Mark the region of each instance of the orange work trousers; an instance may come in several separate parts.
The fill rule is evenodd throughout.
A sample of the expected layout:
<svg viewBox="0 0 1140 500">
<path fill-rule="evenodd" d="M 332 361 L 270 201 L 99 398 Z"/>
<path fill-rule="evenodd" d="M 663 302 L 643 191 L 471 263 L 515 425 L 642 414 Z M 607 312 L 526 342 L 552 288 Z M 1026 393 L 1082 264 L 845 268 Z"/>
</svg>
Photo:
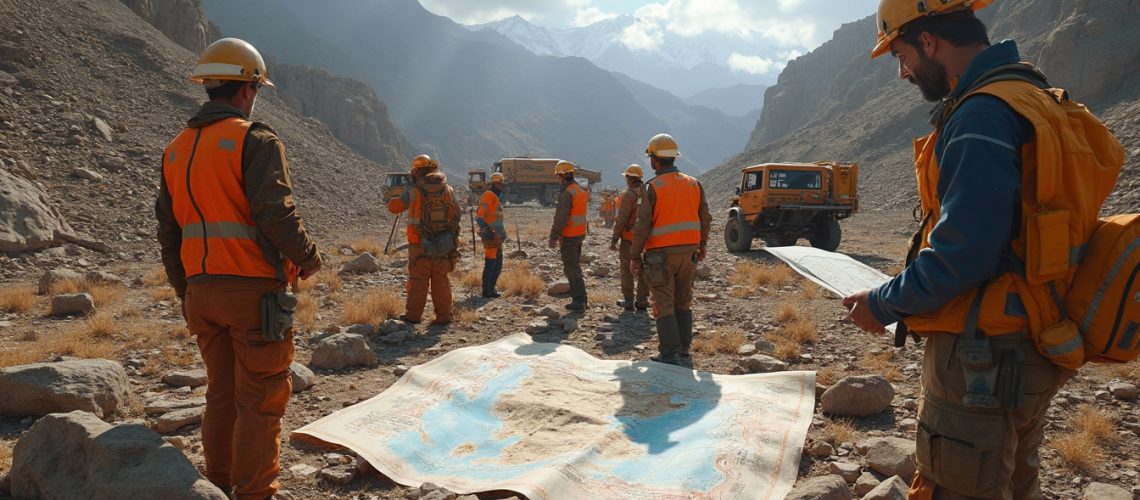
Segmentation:
<svg viewBox="0 0 1140 500">
<path fill-rule="evenodd" d="M 409 321 L 418 322 L 422 320 L 424 310 L 426 306 L 429 289 L 431 294 L 435 315 L 434 322 L 450 322 L 452 317 L 452 293 L 449 276 L 454 266 L 451 259 L 445 258 L 432 258 L 424 255 L 421 245 L 410 245 L 409 249 L 406 315 Z"/>
<path fill-rule="evenodd" d="M 185 312 L 190 332 L 195 335 L 208 374 L 207 403 L 201 426 L 207 479 L 219 486 L 233 486 L 238 499 L 263 499 L 274 495 L 279 486 L 278 482 L 281 424 L 291 392 L 291 377 L 289 368 L 294 356 L 292 333 L 282 342 L 266 342 L 262 337 L 259 301 L 264 294 L 284 289 L 275 279 L 238 279 L 189 283 L 185 298 Z"/>
</svg>

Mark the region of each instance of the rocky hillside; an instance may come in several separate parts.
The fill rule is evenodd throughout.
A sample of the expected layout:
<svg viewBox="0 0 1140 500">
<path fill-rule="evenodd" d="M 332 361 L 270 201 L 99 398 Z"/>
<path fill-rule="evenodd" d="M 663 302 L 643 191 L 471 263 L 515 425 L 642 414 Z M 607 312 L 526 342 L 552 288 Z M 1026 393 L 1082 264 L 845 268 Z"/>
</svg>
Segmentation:
<svg viewBox="0 0 1140 500">
<path fill-rule="evenodd" d="M 220 38 L 220 29 L 215 25 L 207 21 L 200 0 L 120 0 L 140 17 L 167 35 L 170 39 L 194 53 L 198 53 L 213 41 Z"/>
<path fill-rule="evenodd" d="M 186 79 L 196 56 L 175 43 L 116 0 L 47 0 L 35 2 L 0 0 L 6 21 L 0 26 L 0 163 L 10 172 L 37 182 L 75 230 L 96 236 L 118 250 L 152 253 L 153 207 L 162 149 L 204 100 L 204 92 Z M 376 201 L 384 168 L 357 155 L 335 139 L 324 125 L 296 113 L 280 99 L 267 92 L 260 100 L 253 117 L 273 125 L 285 142 L 303 214 L 318 233 L 348 227 L 384 216 Z"/>
<path fill-rule="evenodd" d="M 776 85 L 766 91 L 764 111 L 745 151 L 703 177 L 721 207 L 737 183 L 739 167 L 766 161 L 810 161 L 826 159 L 857 161 L 862 166 L 860 184 L 866 207 L 905 207 L 914 203 L 910 139 L 928 132 L 927 113 L 930 107 L 911 84 L 897 80 L 897 69 L 892 58 L 869 59 L 869 50 L 874 42 L 873 16 L 839 28 L 831 41 L 788 65 Z M 1017 40 L 1024 58 L 1041 66 L 1053 84 L 1067 88 L 1076 100 L 1086 103 L 1116 131 L 1127 150 L 1126 168 L 1108 209 L 1114 211 L 1140 209 L 1140 190 L 1136 190 L 1140 164 L 1140 127 L 1135 112 L 1140 104 L 1140 77 L 1118 68 L 1140 64 L 1140 46 L 1132 42 L 1140 27 L 1140 0 L 1091 1 L 1034 0 L 1022 2 L 1001 2 L 981 12 L 994 41 L 1009 38 Z"/>
<path fill-rule="evenodd" d="M 335 75 L 326 70 L 287 64 L 273 64 L 272 78 L 276 85 L 279 97 L 297 112 L 325 123 L 334 135 L 361 155 L 380 164 L 396 167 L 403 167 L 414 154 L 409 144 L 389 118 L 387 106 L 377 98 L 370 86 L 357 80 Z"/>
</svg>

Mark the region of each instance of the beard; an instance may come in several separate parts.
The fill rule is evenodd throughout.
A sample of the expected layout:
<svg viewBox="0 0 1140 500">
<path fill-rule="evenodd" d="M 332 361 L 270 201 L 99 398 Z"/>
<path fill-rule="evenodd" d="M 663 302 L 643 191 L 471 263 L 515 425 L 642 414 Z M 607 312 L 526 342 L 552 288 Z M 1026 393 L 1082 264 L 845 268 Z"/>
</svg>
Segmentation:
<svg viewBox="0 0 1140 500">
<path fill-rule="evenodd" d="M 945 66 L 927 57 L 919 50 L 919 62 L 911 72 L 908 81 L 918 86 L 923 96 L 927 101 L 936 102 L 950 94 L 951 90 L 947 81 Z"/>
</svg>

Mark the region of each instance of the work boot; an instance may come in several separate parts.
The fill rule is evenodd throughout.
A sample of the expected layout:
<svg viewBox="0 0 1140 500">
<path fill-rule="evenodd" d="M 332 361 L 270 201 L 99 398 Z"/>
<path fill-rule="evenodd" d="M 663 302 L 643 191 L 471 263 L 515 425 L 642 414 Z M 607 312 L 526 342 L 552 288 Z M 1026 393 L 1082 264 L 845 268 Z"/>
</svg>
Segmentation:
<svg viewBox="0 0 1140 500">
<path fill-rule="evenodd" d="M 481 296 L 484 298 L 500 298 L 501 294 L 496 291 L 483 291 Z"/>
<path fill-rule="evenodd" d="M 644 311 L 648 310 L 649 306 L 650 305 L 648 301 L 637 301 L 639 302 L 635 302 L 635 306 L 636 310 L 640 311 Z"/>
<path fill-rule="evenodd" d="M 691 357 L 690 350 L 692 342 L 692 312 L 688 311 L 676 310 L 675 315 L 677 321 L 680 347 L 678 354 L 683 361 L 688 359 L 691 365 Z"/>
<path fill-rule="evenodd" d="M 617 301 L 617 304 L 627 311 L 633 311 L 635 306 L 633 299 L 630 297 L 628 297 L 623 300 Z"/>
<path fill-rule="evenodd" d="M 571 303 L 565 305 L 565 309 L 575 312 L 582 312 L 586 310 L 587 303 L 586 296 L 573 298 Z"/>
<path fill-rule="evenodd" d="M 398 319 L 401 321 L 411 324 L 417 324 L 421 323 L 422 320 L 414 320 L 410 319 L 407 315 L 400 315 Z"/>
<path fill-rule="evenodd" d="M 654 361 L 676 365 L 680 365 L 679 353 L 680 341 L 678 329 L 678 324 L 676 316 L 661 317 L 656 319 L 656 323 L 659 340 L 659 348 L 660 354 L 649 358 Z"/>
</svg>

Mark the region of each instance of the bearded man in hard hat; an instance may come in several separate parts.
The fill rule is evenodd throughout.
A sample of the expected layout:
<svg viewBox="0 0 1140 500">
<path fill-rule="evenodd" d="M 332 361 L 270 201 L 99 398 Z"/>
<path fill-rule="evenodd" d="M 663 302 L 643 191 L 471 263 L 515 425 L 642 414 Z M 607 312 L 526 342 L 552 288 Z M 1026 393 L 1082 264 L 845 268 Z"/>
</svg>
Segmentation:
<svg viewBox="0 0 1140 500">
<path fill-rule="evenodd" d="M 502 270 L 503 260 L 502 249 L 506 234 L 505 225 L 501 201 L 499 197 L 504 188 L 505 177 L 501 172 L 496 172 L 491 175 L 489 188 L 482 194 L 476 213 L 476 221 L 480 229 L 480 237 L 483 243 L 485 255 L 482 279 L 482 298 L 497 298 L 501 296 L 496 289 L 497 283 Z"/>
<path fill-rule="evenodd" d="M 250 120 L 260 88 L 271 85 L 263 58 L 252 45 L 236 38 L 224 38 L 205 48 L 190 78 L 205 87 L 209 99 L 165 150 L 156 212 L 163 263 L 169 282 L 182 301 L 184 317 L 199 346 L 208 373 L 207 402 L 201 425 L 207 479 L 236 498 L 267 498 L 277 492 L 281 425 L 291 391 L 290 365 L 294 355 L 291 311 L 297 300 L 285 291 L 286 285 L 298 276 L 304 280 L 318 271 L 322 263 L 317 247 L 306 231 L 293 199 L 290 176 L 283 143 L 268 125 Z"/>
<path fill-rule="evenodd" d="M 416 325 L 421 322 L 430 289 L 435 316 L 431 325 L 447 325 L 452 319 L 453 297 L 449 277 L 458 258 L 458 244 L 459 222 L 462 212 L 451 187 L 446 184 L 446 177 L 439 169 L 439 164 L 427 155 L 419 155 L 412 160 L 411 173 L 414 184 L 400 195 L 388 201 L 388 211 L 395 214 L 407 211 L 408 269 L 406 312 L 399 319 Z"/>
<path fill-rule="evenodd" d="M 622 193 L 611 239 L 610 250 L 619 250 L 619 265 L 621 276 L 621 288 L 624 299 L 617 303 L 627 311 L 647 309 L 649 292 L 644 273 L 636 277 L 636 299 L 635 292 L 634 277 L 630 266 L 631 258 L 631 251 L 634 234 L 633 230 L 637 217 L 638 197 L 642 185 L 643 171 L 642 167 L 636 164 L 632 164 L 623 172 L 628 188 Z"/>
<path fill-rule="evenodd" d="M 560 161 L 556 164 L 554 174 L 560 177 L 561 189 L 549 238 L 549 248 L 559 248 L 564 271 L 570 286 L 569 293 L 573 301 L 565 306 L 567 310 L 581 312 L 587 308 L 587 295 L 584 278 L 580 263 L 582 247 L 587 231 L 587 207 L 589 195 L 574 179 L 575 165 L 567 161 Z"/>
<path fill-rule="evenodd" d="M 712 221 L 703 187 L 696 179 L 680 172 L 674 163 L 680 155 L 676 141 L 668 134 L 658 134 L 649 141 L 646 151 L 656 176 L 645 184 L 641 191 L 631 247 L 631 271 L 636 277 L 643 273 L 651 292 L 659 340 L 659 354 L 650 359 L 664 363 L 691 365 L 692 321 L 692 288 L 697 263 L 705 259 L 707 239 Z"/>
<path fill-rule="evenodd" d="M 938 102 L 933 114 L 934 133 L 915 142 L 915 163 L 923 215 L 901 274 L 878 288 L 862 291 L 843 299 L 852 321 L 867 332 L 882 332 L 885 325 L 898 322 L 899 334 L 909 330 L 926 338 L 922 371 L 923 397 L 918 413 L 917 470 L 910 498 L 1041 498 L 1038 451 L 1044 435 L 1044 418 L 1052 398 L 1074 372 L 1057 363 L 1069 348 L 1082 346 L 1078 335 L 1075 343 L 1058 342 L 1045 349 L 1045 336 L 1065 334 L 1064 330 L 1039 331 L 1064 316 L 1053 303 L 1067 284 L 1049 280 L 1033 283 L 1026 276 L 1036 268 L 1022 260 L 1040 233 L 1040 216 L 1036 183 L 1023 184 L 1023 179 L 1035 179 L 1051 151 L 1037 151 L 1038 138 L 1059 136 L 1073 131 L 1052 128 L 1073 126 L 1060 105 L 1062 92 L 1049 92 L 1043 75 L 1022 60 L 1013 40 L 991 45 L 985 27 L 973 12 L 990 4 L 990 0 L 945 0 L 937 2 L 882 0 L 878 10 L 878 40 L 871 57 L 889 53 L 897 58 L 899 77 L 917 85 L 925 100 Z M 1063 235 L 1057 241 L 1068 247 L 1069 222 L 1095 226 L 1100 204 L 1090 193 L 1092 184 L 1079 180 L 1059 186 L 1047 210 L 1064 209 Z M 1081 253 L 1075 247 L 1060 249 L 1066 260 Z M 1044 321 L 1037 313 L 1051 308 L 1053 319 Z M 1096 175 L 1071 171 L 1065 175 Z"/>
</svg>

